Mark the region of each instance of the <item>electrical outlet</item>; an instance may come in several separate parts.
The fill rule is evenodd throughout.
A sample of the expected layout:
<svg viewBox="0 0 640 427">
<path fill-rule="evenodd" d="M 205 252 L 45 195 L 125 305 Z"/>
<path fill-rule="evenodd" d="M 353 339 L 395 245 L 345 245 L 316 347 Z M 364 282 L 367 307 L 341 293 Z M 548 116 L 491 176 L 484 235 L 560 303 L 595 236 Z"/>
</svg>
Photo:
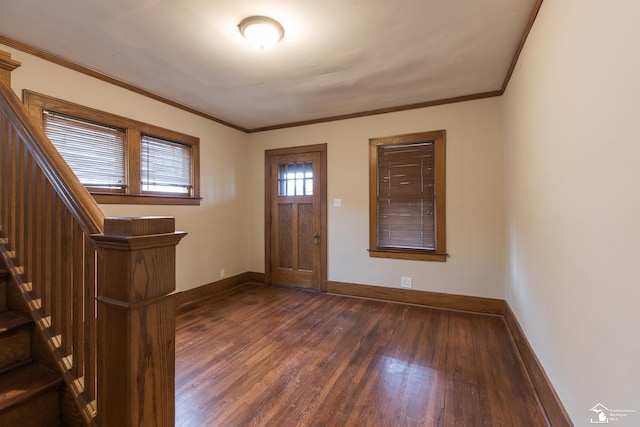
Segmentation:
<svg viewBox="0 0 640 427">
<path fill-rule="evenodd" d="M 403 277 L 405 276 L 401 277 L 401 281 L 400 286 L 403 288 L 412 288 L 412 278 L 410 277 Z"/>
<path fill-rule="evenodd" d="M 334 207 L 342 207 L 342 200 L 340 199 L 334 199 Z"/>
<path fill-rule="evenodd" d="M 226 273 L 224 269 L 221 269 L 220 272 L 220 277 L 223 278 L 226 276 Z"/>
</svg>

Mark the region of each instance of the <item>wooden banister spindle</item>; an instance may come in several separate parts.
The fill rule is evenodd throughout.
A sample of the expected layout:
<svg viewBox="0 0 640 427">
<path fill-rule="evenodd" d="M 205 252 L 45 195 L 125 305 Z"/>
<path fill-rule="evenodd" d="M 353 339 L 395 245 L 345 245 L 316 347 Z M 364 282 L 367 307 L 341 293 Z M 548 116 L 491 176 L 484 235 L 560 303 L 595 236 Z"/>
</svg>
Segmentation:
<svg viewBox="0 0 640 427">
<path fill-rule="evenodd" d="M 8 214 L 9 218 L 9 223 L 7 233 L 10 242 L 10 246 L 13 251 L 15 248 L 15 243 L 17 239 L 16 222 L 16 207 L 17 205 L 16 192 L 16 134 L 14 128 L 12 126 L 9 130 L 9 135 L 7 140 L 8 148 L 8 190 L 8 194 L 4 197 L 7 197 L 9 202 L 9 210 Z"/>
<path fill-rule="evenodd" d="M 33 237 L 31 244 L 34 253 L 33 258 L 34 266 L 32 270 L 32 285 L 35 298 L 40 300 L 41 308 L 43 305 L 43 294 L 42 289 L 44 281 L 43 240 L 43 219 L 41 213 L 44 212 L 44 189 L 44 179 L 39 168 L 35 167 L 35 175 L 33 179 L 34 185 L 33 198 L 34 196 L 34 225 L 31 233 Z"/>
<path fill-rule="evenodd" d="M 5 236 L 8 227 L 7 220 L 8 215 L 7 208 L 7 193 L 8 195 L 7 186 L 8 182 L 7 175 L 8 170 L 6 149 L 8 145 L 4 143 L 8 138 L 8 131 L 9 121 L 1 111 L 0 114 L 0 226 L 3 236 Z"/>
<path fill-rule="evenodd" d="M 84 246 L 84 234 L 78 225 L 74 220 L 73 224 L 72 265 L 72 274 L 73 278 L 72 285 L 72 315 L 73 319 L 72 342 L 72 356 L 73 364 L 72 371 L 74 376 L 78 378 L 82 377 L 84 373 L 84 317 L 83 313 L 84 305 L 84 257 L 85 253 Z"/>
<path fill-rule="evenodd" d="M 52 311 L 52 278 L 51 274 L 52 268 L 52 255 L 53 249 L 52 238 L 54 225 L 51 205 L 53 198 L 52 189 L 48 181 L 44 180 L 43 202 L 42 210 L 43 214 L 43 226 L 41 239 L 43 244 L 42 248 L 42 260 L 40 261 L 42 268 L 42 307 L 49 316 Z"/>
<path fill-rule="evenodd" d="M 61 270 L 62 248 L 62 231 L 60 227 L 63 208 L 56 192 L 52 192 L 52 206 L 51 214 L 53 222 L 52 233 L 50 237 L 52 240 L 52 252 L 51 271 L 48 273 L 51 277 L 51 302 L 52 306 L 51 315 L 51 327 L 57 337 L 62 333 L 63 324 L 62 311 L 63 297 L 61 284 L 62 280 Z"/>
<path fill-rule="evenodd" d="M 63 210 L 60 223 L 61 233 L 61 262 L 59 266 L 61 273 L 61 281 L 60 285 L 62 300 L 61 312 L 62 326 L 62 343 L 65 357 L 73 353 L 73 311 L 74 305 L 73 294 L 73 272 L 72 268 L 73 256 L 73 227 L 73 219 L 68 210 Z"/>
<path fill-rule="evenodd" d="M 39 220 L 37 215 L 36 202 L 35 173 L 37 169 L 30 153 L 28 153 L 27 162 L 27 179 L 26 190 L 27 210 L 26 227 L 27 233 L 26 240 L 28 244 L 26 249 L 27 253 L 25 260 L 25 280 L 32 283 L 32 290 L 35 291 L 33 287 L 34 273 L 34 263 L 37 256 L 35 254 L 37 249 L 35 246 L 35 233 L 36 225 Z"/>
<path fill-rule="evenodd" d="M 98 352 L 101 356 L 98 361 L 98 423 L 105 426 L 173 426 L 175 422 L 174 374 L 175 370 L 175 305 L 172 293 L 175 289 L 175 247 L 185 233 L 175 232 L 175 222 L 173 218 L 163 217 L 141 218 L 105 218 L 104 234 L 92 236 L 102 256 L 99 273 L 98 290 Z"/>
<path fill-rule="evenodd" d="M 97 326 L 96 317 L 96 271 L 97 255 L 94 248 L 93 241 L 86 235 L 84 235 L 84 251 L 85 249 L 84 264 L 84 313 L 83 332 L 84 338 L 84 387 L 89 401 L 93 401 L 96 397 L 97 366 L 96 347 L 97 334 L 96 331 Z"/>
<path fill-rule="evenodd" d="M 26 149 L 22 140 L 17 137 L 16 164 L 16 203 L 17 207 L 16 214 L 16 226 L 17 238 L 13 249 L 15 253 L 16 261 L 24 270 L 25 264 L 25 247 L 24 243 L 25 225 L 25 174 L 25 153 Z"/>
</svg>

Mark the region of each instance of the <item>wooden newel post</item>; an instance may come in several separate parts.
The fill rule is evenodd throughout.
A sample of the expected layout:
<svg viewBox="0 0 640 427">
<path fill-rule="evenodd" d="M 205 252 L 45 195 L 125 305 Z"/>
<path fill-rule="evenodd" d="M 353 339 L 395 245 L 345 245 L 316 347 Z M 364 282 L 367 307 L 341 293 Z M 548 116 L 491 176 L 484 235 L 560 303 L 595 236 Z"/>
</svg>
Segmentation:
<svg viewBox="0 0 640 427">
<path fill-rule="evenodd" d="M 175 290 L 175 247 L 186 233 L 176 232 L 174 217 L 144 217 L 139 218 L 105 218 L 104 235 L 92 236 L 101 255 L 99 259 L 97 340 L 98 360 L 97 411 L 99 424 L 106 427 L 175 426 L 175 304 L 172 294 Z"/>
<path fill-rule="evenodd" d="M 7 85 L 11 86 L 11 72 L 15 69 L 19 67 L 21 63 L 12 59 L 11 58 L 11 54 L 7 52 L 0 50 L 0 78 L 5 78 Z"/>
</svg>

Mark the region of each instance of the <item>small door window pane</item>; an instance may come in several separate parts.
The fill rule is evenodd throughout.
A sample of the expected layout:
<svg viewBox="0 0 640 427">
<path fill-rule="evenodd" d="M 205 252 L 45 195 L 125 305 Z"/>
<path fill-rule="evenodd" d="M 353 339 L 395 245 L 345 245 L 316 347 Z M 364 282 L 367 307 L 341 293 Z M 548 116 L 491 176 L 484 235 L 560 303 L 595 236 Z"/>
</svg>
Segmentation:
<svg viewBox="0 0 640 427">
<path fill-rule="evenodd" d="M 307 162 L 294 162 L 282 164 L 279 165 L 278 188 L 278 196 L 298 196 L 313 195 L 313 178 L 312 161 Z"/>
</svg>

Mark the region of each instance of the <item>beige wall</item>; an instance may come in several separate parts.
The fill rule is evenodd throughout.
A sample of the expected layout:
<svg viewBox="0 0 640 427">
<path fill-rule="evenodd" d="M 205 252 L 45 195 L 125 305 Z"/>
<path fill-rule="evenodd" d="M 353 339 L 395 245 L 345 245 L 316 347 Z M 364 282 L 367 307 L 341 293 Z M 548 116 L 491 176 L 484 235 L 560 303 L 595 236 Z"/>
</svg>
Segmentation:
<svg viewBox="0 0 640 427">
<path fill-rule="evenodd" d="M 13 88 L 19 95 L 24 88 L 196 136 L 201 139 L 201 184 L 203 200 L 201 206 L 101 205 L 107 216 L 171 215 L 176 218 L 177 228 L 190 233 L 178 246 L 177 285 L 179 289 L 188 289 L 219 280 L 221 268 L 229 276 L 249 271 L 264 272 L 264 149 L 328 142 L 328 199 L 342 198 L 343 208 L 329 207 L 329 280 L 398 287 L 401 275 L 413 277 L 415 289 L 479 296 L 503 298 L 503 237 L 502 158 L 500 102 L 497 98 L 248 135 L 13 49 L 1 46 L 24 64 L 13 73 Z M 368 257 L 368 138 L 437 129 L 447 129 L 447 245 L 451 258 L 445 263 L 380 259 Z"/>
<path fill-rule="evenodd" d="M 13 88 L 18 94 L 25 88 L 88 106 L 194 135 L 201 139 L 201 182 L 203 201 L 200 207 L 105 205 L 100 206 L 110 216 L 168 215 L 176 217 L 177 228 L 187 231 L 190 235 L 178 246 L 177 287 L 183 290 L 219 280 L 221 268 L 229 275 L 250 271 L 264 272 L 263 182 L 264 150 L 269 148 L 328 142 L 328 188 L 330 200 L 342 198 L 343 208 L 329 208 L 329 280 L 398 287 L 402 276 L 414 277 L 414 289 L 503 298 L 502 173 L 502 154 L 499 98 L 249 135 L 234 130 L 10 48 L 2 47 L 24 64 L 13 73 Z M 368 257 L 368 138 L 436 129 L 447 129 L 447 218 L 448 248 L 451 258 L 445 263 L 377 259 Z"/>
<path fill-rule="evenodd" d="M 247 138 L 245 134 L 197 116 L 48 62 L 16 50 L 0 45 L 0 49 L 10 52 L 13 58 L 22 62 L 22 66 L 12 73 L 12 87 L 19 96 L 24 88 L 192 135 L 200 138 L 202 205 L 196 206 L 101 205 L 108 216 L 170 215 L 176 217 L 176 228 L 190 233 L 179 245 L 177 251 L 177 288 L 188 289 L 220 279 L 220 270 L 225 268 L 227 276 L 247 272 L 246 193 L 244 165 L 243 161 Z"/>
<path fill-rule="evenodd" d="M 506 291 L 508 301 L 522 325 L 528 338 L 576 425 L 589 425 L 592 407 L 599 403 L 610 409 L 636 409 L 636 413 L 617 425 L 640 425 L 640 309 L 640 276 L 638 268 L 640 260 L 640 85 L 638 81 L 640 74 L 640 28 L 636 22 L 640 15 L 640 3 L 636 0 L 544 1 L 504 99 L 507 264 Z"/>
<path fill-rule="evenodd" d="M 504 269 L 502 145 L 500 98 L 476 101 L 253 134 L 249 135 L 248 161 L 249 265 L 252 271 L 264 272 L 264 149 L 324 143 L 328 143 L 328 278 L 333 281 L 399 287 L 401 276 L 412 276 L 414 289 L 477 296 L 504 298 Z M 440 129 L 447 129 L 447 249 L 451 256 L 446 263 L 372 258 L 368 256 L 368 142 L 370 138 Z M 342 208 L 333 207 L 333 198 L 342 199 Z"/>
<path fill-rule="evenodd" d="M 176 217 L 177 228 L 190 233 L 178 248 L 177 285 L 179 289 L 189 289 L 220 279 L 220 270 L 225 269 L 228 276 L 250 271 L 264 272 L 264 204 L 263 193 L 264 149 L 328 142 L 328 199 L 339 198 L 343 200 L 343 208 L 329 208 L 329 280 L 398 287 L 401 275 L 413 277 L 415 289 L 468 295 L 503 298 L 504 257 L 500 102 L 497 98 L 290 129 L 248 135 L 7 47 L 1 46 L 24 64 L 13 73 L 13 88 L 19 94 L 24 88 L 197 136 L 201 139 L 201 182 L 203 201 L 200 207 L 101 205 L 106 214 L 112 216 L 167 215 Z M 447 129 L 447 245 L 451 258 L 445 263 L 380 259 L 368 257 L 368 138 L 436 129 Z"/>
</svg>

